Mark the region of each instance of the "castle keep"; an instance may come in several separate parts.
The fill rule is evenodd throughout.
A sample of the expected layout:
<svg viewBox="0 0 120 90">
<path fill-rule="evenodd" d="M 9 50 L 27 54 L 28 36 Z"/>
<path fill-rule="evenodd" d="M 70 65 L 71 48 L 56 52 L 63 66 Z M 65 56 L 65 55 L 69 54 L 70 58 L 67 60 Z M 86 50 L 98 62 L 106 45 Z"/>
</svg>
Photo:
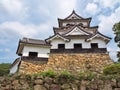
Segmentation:
<svg viewBox="0 0 120 90">
<path fill-rule="evenodd" d="M 57 72 L 64 71 L 62 70 L 67 70 L 74 73 L 75 72 L 82 72 L 91 71 L 99 73 L 102 73 L 102 70 L 105 66 L 110 64 L 113 63 L 110 58 L 108 53 L 107 52 L 106 46 L 109 42 L 112 39 L 102 34 L 98 31 L 98 26 L 90 26 L 91 18 L 84 18 L 80 16 L 74 11 L 69 15 L 69 16 L 64 19 L 58 19 L 58 27 L 53 27 L 54 35 L 44 40 L 40 40 L 28 38 L 24 38 L 21 40 L 19 42 L 18 48 L 16 53 L 21 57 L 17 59 L 16 59 L 12 66 L 10 70 L 10 73 L 15 73 L 19 67 L 19 69 L 18 72 L 23 73 L 35 73 L 47 70 L 53 70 Z"/>
</svg>

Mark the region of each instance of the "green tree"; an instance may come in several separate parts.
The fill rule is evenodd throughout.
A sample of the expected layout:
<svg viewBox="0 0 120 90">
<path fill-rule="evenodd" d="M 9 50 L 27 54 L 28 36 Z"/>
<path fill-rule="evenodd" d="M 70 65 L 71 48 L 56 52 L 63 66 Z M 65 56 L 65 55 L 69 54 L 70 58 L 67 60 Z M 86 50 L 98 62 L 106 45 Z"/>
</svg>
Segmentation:
<svg viewBox="0 0 120 90">
<path fill-rule="evenodd" d="M 0 64 L 0 76 L 8 75 L 9 74 L 9 70 L 11 65 L 10 63 L 4 63 Z"/>
<path fill-rule="evenodd" d="M 113 29 L 115 36 L 115 38 L 114 39 L 116 43 L 117 43 L 119 48 L 120 48 L 120 22 L 116 23 L 113 27 Z M 120 63 L 120 50 L 117 54 L 118 60 Z"/>
</svg>

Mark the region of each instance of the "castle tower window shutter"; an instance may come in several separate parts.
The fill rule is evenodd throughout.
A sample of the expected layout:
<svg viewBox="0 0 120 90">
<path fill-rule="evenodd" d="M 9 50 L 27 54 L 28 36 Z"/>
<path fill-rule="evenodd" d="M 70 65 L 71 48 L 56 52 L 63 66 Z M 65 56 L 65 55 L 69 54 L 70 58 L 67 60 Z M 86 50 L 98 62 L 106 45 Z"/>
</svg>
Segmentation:
<svg viewBox="0 0 120 90">
<path fill-rule="evenodd" d="M 38 52 L 29 52 L 29 57 L 34 58 L 38 56 Z"/>
<path fill-rule="evenodd" d="M 82 44 L 74 44 L 74 49 L 82 49 Z"/>
<path fill-rule="evenodd" d="M 58 44 L 58 49 L 65 49 L 65 44 Z"/>
<path fill-rule="evenodd" d="M 97 49 L 98 47 L 98 43 L 91 43 L 91 48 L 93 49 Z"/>
</svg>

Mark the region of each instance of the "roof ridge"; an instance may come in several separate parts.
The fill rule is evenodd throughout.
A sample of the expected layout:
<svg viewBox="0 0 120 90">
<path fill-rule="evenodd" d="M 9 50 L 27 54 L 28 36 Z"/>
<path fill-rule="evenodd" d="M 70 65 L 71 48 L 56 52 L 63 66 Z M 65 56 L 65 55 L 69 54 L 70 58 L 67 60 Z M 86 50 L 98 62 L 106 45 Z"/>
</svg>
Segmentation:
<svg viewBox="0 0 120 90">
<path fill-rule="evenodd" d="M 79 15 L 74 11 L 76 10 L 71 11 L 73 12 L 67 17 L 63 19 L 67 19 L 74 14 L 78 17 L 84 19 L 84 18 Z"/>
<path fill-rule="evenodd" d="M 22 40 L 26 40 L 27 41 L 31 40 L 38 41 L 46 41 L 41 39 L 37 39 L 24 37 L 23 38 Z"/>
</svg>

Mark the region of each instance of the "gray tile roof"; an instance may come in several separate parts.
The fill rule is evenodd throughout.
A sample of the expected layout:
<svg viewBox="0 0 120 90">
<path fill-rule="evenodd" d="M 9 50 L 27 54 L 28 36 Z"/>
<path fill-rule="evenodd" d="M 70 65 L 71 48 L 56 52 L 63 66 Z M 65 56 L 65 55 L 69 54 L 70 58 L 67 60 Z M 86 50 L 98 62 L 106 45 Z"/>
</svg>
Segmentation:
<svg viewBox="0 0 120 90">
<path fill-rule="evenodd" d="M 20 40 L 21 43 L 32 44 L 42 45 L 51 46 L 51 45 L 44 40 L 33 39 L 29 38 L 22 38 L 24 39 Z"/>
</svg>

